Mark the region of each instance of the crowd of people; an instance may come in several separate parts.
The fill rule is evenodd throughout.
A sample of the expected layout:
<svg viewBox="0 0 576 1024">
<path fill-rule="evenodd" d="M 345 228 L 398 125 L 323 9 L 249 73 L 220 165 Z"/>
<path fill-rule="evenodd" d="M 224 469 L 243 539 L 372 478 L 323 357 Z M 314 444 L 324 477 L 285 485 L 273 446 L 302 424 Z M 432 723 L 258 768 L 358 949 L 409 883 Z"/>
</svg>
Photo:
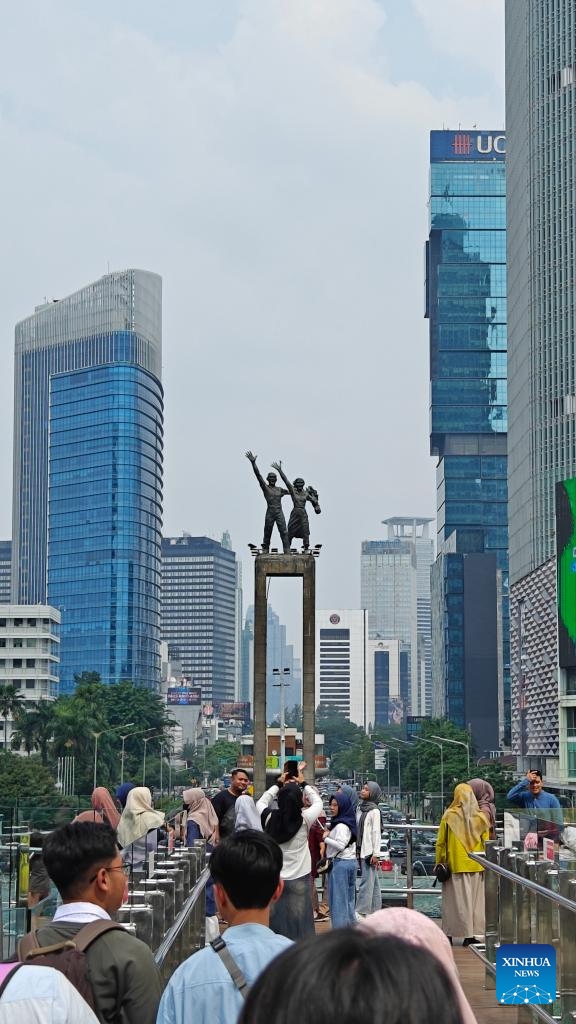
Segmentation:
<svg viewBox="0 0 576 1024">
<path fill-rule="evenodd" d="M 343 784 L 332 796 L 328 821 L 317 788 L 305 782 L 305 764 L 287 761 L 280 777 L 256 802 L 247 792 L 249 778 L 243 769 L 233 770 L 229 786 L 210 800 L 198 786 L 183 790 L 182 816 L 177 836 L 153 804 L 150 790 L 127 782 L 117 789 L 114 800 L 104 787 L 94 789 L 90 807 L 69 824 L 35 840 L 38 851 L 31 860 L 29 907 L 35 905 L 53 882 L 62 898 L 53 919 L 43 923 L 21 943 L 19 963 L 0 965 L 0 1024 L 69 1022 L 112 1024 L 256 1024 L 325 1017 L 330 1006 L 342 1024 L 370 1018 L 385 1004 L 387 1024 L 443 1020 L 453 1024 L 472 1024 L 475 1018 L 459 983 L 451 948 L 455 936 L 470 945 L 484 934 L 483 868 L 474 857 L 495 834 L 494 792 L 482 778 L 458 784 L 439 825 L 435 858 L 443 883 L 442 928 L 423 915 L 408 909 L 382 909 L 378 872 L 381 859 L 380 787 L 368 780 L 359 791 Z M 128 896 L 128 877 L 151 864 L 161 838 L 186 845 L 204 839 L 210 858 L 210 881 L 206 891 L 206 946 L 179 965 L 164 990 L 151 950 L 112 918 Z M 532 771 L 507 796 L 527 813 L 526 835 L 558 835 L 562 817 L 558 800 L 543 790 L 541 773 Z M 326 882 L 332 931 L 315 935 L 315 920 L 321 915 L 316 878 L 321 874 Z M 72 949 L 79 960 L 66 972 L 58 958 Z"/>
</svg>

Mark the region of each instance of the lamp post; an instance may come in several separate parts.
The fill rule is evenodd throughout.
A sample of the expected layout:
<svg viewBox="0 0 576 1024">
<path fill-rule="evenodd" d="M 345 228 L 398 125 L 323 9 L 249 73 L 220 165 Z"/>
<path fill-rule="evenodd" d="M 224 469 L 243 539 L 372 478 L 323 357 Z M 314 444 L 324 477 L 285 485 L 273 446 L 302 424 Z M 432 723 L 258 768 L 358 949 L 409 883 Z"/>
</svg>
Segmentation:
<svg viewBox="0 0 576 1024">
<path fill-rule="evenodd" d="M 438 736 L 432 734 L 432 738 L 436 739 L 440 741 L 448 743 L 465 747 L 467 752 L 467 769 L 468 777 L 470 774 L 470 746 L 467 742 L 463 741 L 458 741 L 456 740 Z"/>
<path fill-rule="evenodd" d="M 423 737 L 419 736 L 414 737 L 413 742 L 424 742 L 438 747 L 440 750 L 441 778 L 441 801 L 442 813 L 444 806 L 444 777 L 443 754 L 443 746 L 441 742 Z"/>
<path fill-rule="evenodd" d="M 396 741 L 394 740 L 389 740 L 385 742 L 388 750 L 394 749 L 396 753 L 397 757 L 398 783 L 398 805 L 401 806 L 401 775 L 400 758 L 399 747 L 389 746 Z"/>
<path fill-rule="evenodd" d="M 116 732 L 118 729 L 127 728 L 135 723 L 125 723 L 125 724 L 96 732 L 96 731 L 91 732 L 95 739 L 94 752 L 93 779 L 93 789 L 95 789 L 97 785 L 97 770 L 98 748 L 98 741 L 100 736 L 112 732 Z"/>
<path fill-rule="evenodd" d="M 121 780 L 120 778 L 121 785 L 124 781 L 125 748 L 125 740 L 130 737 L 149 731 L 151 727 L 146 728 L 137 730 L 131 733 L 123 734 L 122 733 L 120 737 L 122 741 L 121 752 Z M 133 724 L 135 723 L 128 723 L 128 726 Z"/>
<path fill-rule="evenodd" d="M 279 668 L 273 668 L 273 675 L 279 678 L 279 682 L 274 683 L 273 685 L 280 688 L 280 766 L 282 770 L 284 769 L 285 755 L 285 707 L 284 688 L 290 684 L 286 677 L 290 677 L 290 668 L 284 668 L 281 673 Z"/>
<path fill-rule="evenodd" d="M 159 733 L 149 737 L 144 737 L 143 741 L 144 745 L 143 764 L 143 769 L 142 786 L 145 786 L 146 772 L 146 763 L 147 745 L 149 741 L 162 737 L 163 737 L 163 733 Z"/>
</svg>

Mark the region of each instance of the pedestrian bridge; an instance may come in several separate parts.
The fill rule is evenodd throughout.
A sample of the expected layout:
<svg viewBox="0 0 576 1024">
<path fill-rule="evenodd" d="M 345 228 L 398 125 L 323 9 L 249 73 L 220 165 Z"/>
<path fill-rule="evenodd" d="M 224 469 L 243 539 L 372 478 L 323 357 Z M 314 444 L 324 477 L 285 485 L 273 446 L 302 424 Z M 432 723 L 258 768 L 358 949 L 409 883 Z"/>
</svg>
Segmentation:
<svg viewBox="0 0 576 1024">
<path fill-rule="evenodd" d="M 534 851 L 524 852 L 521 842 L 508 849 L 497 842 L 488 842 L 485 854 L 472 855 L 485 865 L 486 932 L 484 945 L 463 947 L 455 946 L 453 950 L 462 985 L 479 1024 L 522 1024 L 531 1020 L 567 1024 L 576 1020 L 576 861 L 551 861 L 536 858 Z M 118 911 L 118 919 L 152 948 L 165 981 L 185 958 L 204 944 L 205 887 L 208 876 L 204 844 L 198 841 L 193 848 L 160 849 L 153 872 L 133 873 L 128 903 Z M 503 944 L 530 944 L 535 942 L 553 945 L 557 958 L 557 997 L 553 1005 L 518 1007 L 497 1004 L 495 985 L 496 950 Z M 29 852 L 28 838 L 13 828 L 8 832 L 4 829 L 0 843 L 0 953 L 3 960 L 13 955 L 19 937 L 30 927 L 30 914 L 25 905 L 25 862 Z M 427 877 L 414 879 L 409 869 L 405 881 L 397 876 L 382 885 L 383 905 L 412 905 L 439 918 L 442 887 L 432 888 Z M 33 910 L 35 915 L 50 918 L 55 905 L 49 898 Z M 330 927 L 329 921 L 316 924 L 318 933 Z M 424 897 L 429 905 L 420 905 Z"/>
</svg>

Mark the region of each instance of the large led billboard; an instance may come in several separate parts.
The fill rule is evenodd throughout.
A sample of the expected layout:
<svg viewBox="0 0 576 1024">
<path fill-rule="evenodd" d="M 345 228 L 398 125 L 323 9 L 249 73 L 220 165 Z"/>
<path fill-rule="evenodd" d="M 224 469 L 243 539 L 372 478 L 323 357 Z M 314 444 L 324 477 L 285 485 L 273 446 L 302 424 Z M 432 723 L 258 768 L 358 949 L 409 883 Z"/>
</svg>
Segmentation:
<svg viewBox="0 0 576 1024">
<path fill-rule="evenodd" d="M 167 705 L 183 705 L 187 706 L 191 705 L 198 706 L 201 704 L 201 687 L 197 686 L 183 686 L 179 687 L 170 687 L 167 691 Z"/>
<path fill-rule="evenodd" d="M 556 483 L 556 519 L 558 642 L 559 665 L 563 668 L 576 668 L 576 479 L 570 479 Z"/>
</svg>

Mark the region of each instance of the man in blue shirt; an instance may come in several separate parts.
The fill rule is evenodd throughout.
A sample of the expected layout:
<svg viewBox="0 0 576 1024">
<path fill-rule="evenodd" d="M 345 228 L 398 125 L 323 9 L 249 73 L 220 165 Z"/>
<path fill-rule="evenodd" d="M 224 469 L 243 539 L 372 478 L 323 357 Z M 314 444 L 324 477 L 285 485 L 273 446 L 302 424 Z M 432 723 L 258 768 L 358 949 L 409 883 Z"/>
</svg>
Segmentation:
<svg viewBox="0 0 576 1024">
<path fill-rule="evenodd" d="M 527 772 L 526 778 L 510 789 L 507 795 L 508 801 L 516 806 L 532 809 L 535 813 L 531 815 L 528 825 L 528 834 L 525 841 L 526 848 L 535 847 L 540 839 L 546 837 L 557 840 L 563 824 L 562 810 L 558 799 L 552 794 L 544 791 L 542 773 L 538 770 L 531 770 Z M 531 842 L 528 837 L 533 837 Z"/>
<path fill-rule="evenodd" d="M 173 974 L 161 999 L 157 1020 L 158 1024 L 235 1024 L 243 1005 L 243 995 L 238 987 L 245 983 L 250 987 L 268 963 L 292 944 L 291 940 L 272 932 L 269 927 L 270 906 L 280 897 L 284 884 L 280 877 L 283 859 L 280 847 L 271 837 L 260 831 L 246 829 L 225 839 L 215 848 L 210 860 L 210 869 L 214 884 L 214 895 L 221 917 L 230 924 L 224 934 L 226 950 L 224 955 L 230 954 L 233 962 L 227 966 L 224 959 L 210 945 L 189 957 Z M 230 967 L 241 972 L 237 981 L 233 980 Z"/>
</svg>

